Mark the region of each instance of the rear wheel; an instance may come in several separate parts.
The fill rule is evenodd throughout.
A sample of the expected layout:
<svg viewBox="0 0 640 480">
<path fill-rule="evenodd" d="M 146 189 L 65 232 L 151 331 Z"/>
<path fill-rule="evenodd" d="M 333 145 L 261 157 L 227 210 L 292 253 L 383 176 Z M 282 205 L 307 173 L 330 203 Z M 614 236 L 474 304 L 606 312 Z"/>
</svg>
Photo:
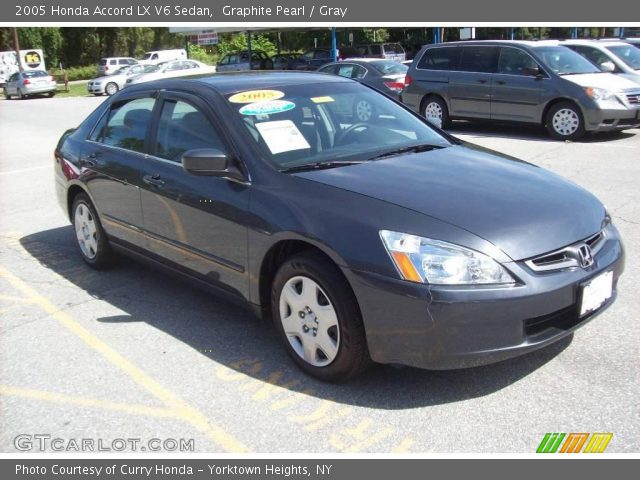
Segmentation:
<svg viewBox="0 0 640 480">
<path fill-rule="evenodd" d="M 376 115 L 376 111 L 374 105 L 365 99 L 360 99 L 355 102 L 353 109 L 353 113 L 356 118 L 358 122 L 367 122 L 371 120 Z"/>
<path fill-rule="evenodd" d="M 440 120 L 442 128 L 446 128 L 450 126 L 450 120 L 447 106 L 443 99 L 433 95 L 426 98 L 423 104 L 422 115 L 428 120 L 430 118 Z"/>
<path fill-rule="evenodd" d="M 274 322 L 288 353 L 298 366 L 308 374 L 325 381 L 341 381 L 352 377 L 364 371 L 371 363 L 366 343 L 364 328 L 356 300 L 347 282 L 337 268 L 320 255 L 308 252 L 299 254 L 286 261 L 277 272 L 272 287 L 271 303 Z"/>
<path fill-rule="evenodd" d="M 109 82 L 106 86 L 105 89 L 105 93 L 106 91 L 107 95 L 111 96 L 118 92 L 119 88 L 117 84 L 113 82 Z"/>
<path fill-rule="evenodd" d="M 547 113 L 545 121 L 545 125 L 548 132 L 552 137 L 561 140 L 575 140 L 581 138 L 585 133 L 584 121 L 580 109 L 574 103 L 566 101 L 567 102 L 560 102 L 552 106 Z"/>
<path fill-rule="evenodd" d="M 76 243 L 83 259 L 90 267 L 97 269 L 104 269 L 110 267 L 113 263 L 113 253 L 107 239 L 94 206 L 88 196 L 83 193 L 79 193 L 74 199 L 72 210 L 72 221 L 76 238 Z"/>
</svg>

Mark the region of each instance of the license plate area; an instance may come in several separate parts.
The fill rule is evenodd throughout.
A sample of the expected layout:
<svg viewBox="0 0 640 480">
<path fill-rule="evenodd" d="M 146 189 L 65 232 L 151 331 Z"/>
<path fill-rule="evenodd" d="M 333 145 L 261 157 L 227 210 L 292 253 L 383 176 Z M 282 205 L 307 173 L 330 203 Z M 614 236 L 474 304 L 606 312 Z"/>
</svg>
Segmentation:
<svg viewBox="0 0 640 480">
<path fill-rule="evenodd" d="M 613 272 L 610 271 L 602 273 L 581 285 L 581 289 L 579 315 L 581 317 L 598 309 L 612 296 L 613 286 Z"/>
</svg>

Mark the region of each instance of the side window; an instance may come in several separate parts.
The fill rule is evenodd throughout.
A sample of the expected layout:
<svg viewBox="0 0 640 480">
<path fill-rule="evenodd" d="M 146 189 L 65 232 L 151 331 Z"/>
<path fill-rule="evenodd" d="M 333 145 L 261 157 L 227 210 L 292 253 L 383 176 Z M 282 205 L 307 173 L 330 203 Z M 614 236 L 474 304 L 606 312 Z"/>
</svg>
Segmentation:
<svg viewBox="0 0 640 480">
<path fill-rule="evenodd" d="M 356 79 L 360 79 L 365 77 L 367 72 L 367 70 L 363 67 L 359 65 L 354 65 L 354 66 L 351 78 Z"/>
<path fill-rule="evenodd" d="M 227 65 L 229 62 L 229 55 L 225 55 L 219 62 L 220 65 Z"/>
<path fill-rule="evenodd" d="M 119 65 L 129 65 L 129 61 L 126 59 L 121 59 L 118 61 Z"/>
<path fill-rule="evenodd" d="M 173 62 L 169 64 L 166 69 L 168 71 L 174 71 L 183 69 L 182 62 Z"/>
<path fill-rule="evenodd" d="M 417 68 L 431 70 L 458 70 L 458 61 L 460 49 L 453 47 L 446 47 L 444 48 L 432 48 L 427 50 L 419 61 Z"/>
<path fill-rule="evenodd" d="M 154 53 L 151 58 L 153 60 L 158 60 L 159 57 L 157 53 Z"/>
<path fill-rule="evenodd" d="M 595 65 L 599 67 L 601 64 L 610 60 L 607 55 L 596 49 L 591 47 L 583 46 L 573 46 L 572 48 L 578 53 Z"/>
<path fill-rule="evenodd" d="M 352 76 L 354 69 L 355 65 L 353 64 L 343 64 L 339 66 L 337 74 L 344 77 L 348 78 L 352 78 Z"/>
<path fill-rule="evenodd" d="M 498 73 L 516 75 L 527 75 L 527 69 L 535 68 L 537 67 L 537 63 L 530 55 L 525 52 L 515 48 L 501 48 L 499 63 L 498 68 Z"/>
<path fill-rule="evenodd" d="M 337 67 L 338 66 L 334 64 L 330 64 L 319 69 L 318 71 L 322 73 L 336 74 Z"/>
<path fill-rule="evenodd" d="M 117 65 L 117 60 L 115 59 L 111 59 L 109 62 L 110 65 Z"/>
<path fill-rule="evenodd" d="M 483 73 L 494 73 L 496 70 L 496 66 L 498 54 L 498 47 L 472 46 L 464 46 L 462 49 L 460 65 L 459 70 L 463 71 Z"/>
<path fill-rule="evenodd" d="M 182 154 L 186 151 L 193 149 L 216 148 L 224 151 L 224 145 L 218 134 L 204 114 L 199 110 L 188 103 L 181 101 L 167 100 L 163 106 L 158 128 L 155 156 L 180 163 Z"/>
<path fill-rule="evenodd" d="M 108 145 L 143 153 L 146 134 L 151 119 L 151 115 L 155 101 L 153 98 L 139 98 L 123 103 L 115 105 L 109 113 L 108 118 L 104 127 L 97 135 L 95 140 Z"/>
<path fill-rule="evenodd" d="M 371 45 L 370 47 L 370 51 L 372 55 L 380 55 L 381 53 L 381 46 L 379 45 Z"/>
</svg>

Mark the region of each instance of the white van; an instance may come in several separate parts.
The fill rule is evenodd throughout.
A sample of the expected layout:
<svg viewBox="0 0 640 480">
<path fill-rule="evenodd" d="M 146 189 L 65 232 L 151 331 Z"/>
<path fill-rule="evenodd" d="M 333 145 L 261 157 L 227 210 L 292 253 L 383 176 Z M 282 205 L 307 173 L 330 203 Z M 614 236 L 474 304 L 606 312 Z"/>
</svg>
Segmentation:
<svg viewBox="0 0 640 480">
<path fill-rule="evenodd" d="M 161 62 L 177 60 L 187 60 L 187 53 L 185 49 L 172 49 L 170 50 L 164 50 L 152 51 L 146 52 L 142 58 L 139 63 L 146 64 L 156 64 Z"/>
</svg>

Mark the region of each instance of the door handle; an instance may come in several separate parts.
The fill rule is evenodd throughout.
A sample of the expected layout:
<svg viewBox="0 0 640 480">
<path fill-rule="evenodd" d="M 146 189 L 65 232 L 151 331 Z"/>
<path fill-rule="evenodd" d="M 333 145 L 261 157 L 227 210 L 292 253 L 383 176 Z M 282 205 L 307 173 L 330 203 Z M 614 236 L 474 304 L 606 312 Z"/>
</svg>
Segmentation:
<svg viewBox="0 0 640 480">
<path fill-rule="evenodd" d="M 503 80 L 498 80 L 497 79 L 496 84 L 501 85 L 503 85 L 507 82 Z"/>
<path fill-rule="evenodd" d="M 143 182 L 149 185 L 151 185 L 158 188 L 162 187 L 165 183 L 165 181 L 161 179 L 160 175 L 159 174 L 155 174 L 153 175 L 144 175 L 143 178 Z"/>
<path fill-rule="evenodd" d="M 477 79 L 477 82 L 483 84 L 487 83 L 487 80 L 485 79 Z"/>
</svg>

